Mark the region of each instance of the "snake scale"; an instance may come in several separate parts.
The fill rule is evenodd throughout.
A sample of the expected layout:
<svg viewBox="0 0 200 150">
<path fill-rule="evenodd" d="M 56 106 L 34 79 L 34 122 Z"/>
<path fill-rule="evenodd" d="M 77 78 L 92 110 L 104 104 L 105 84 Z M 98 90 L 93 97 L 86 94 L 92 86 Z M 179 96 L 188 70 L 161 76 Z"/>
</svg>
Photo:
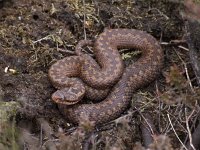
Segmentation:
<svg viewBox="0 0 200 150">
<path fill-rule="evenodd" d="M 159 44 L 155 38 L 143 31 L 131 29 L 108 29 L 101 33 L 94 43 L 94 53 L 96 61 L 87 55 L 82 53 L 80 49 L 83 45 L 92 45 L 91 41 L 80 42 L 77 46 L 76 49 L 77 56 L 70 56 L 58 61 L 49 68 L 49 79 L 58 90 L 52 95 L 52 99 L 58 104 L 58 107 L 62 114 L 72 123 L 79 124 L 82 116 L 87 116 L 89 120 L 94 122 L 96 125 L 104 123 L 119 117 L 122 112 L 127 108 L 132 97 L 133 92 L 139 88 L 148 84 L 156 78 L 163 66 L 164 54 Z M 121 57 L 118 51 L 118 49 L 123 47 L 137 49 L 142 51 L 141 57 L 135 62 L 126 67 L 125 68 Z M 79 101 L 83 98 L 86 92 L 87 97 L 100 99 L 105 98 L 101 102 L 89 104 L 77 103 Z M 107 89 L 111 89 L 109 94 Z"/>
</svg>

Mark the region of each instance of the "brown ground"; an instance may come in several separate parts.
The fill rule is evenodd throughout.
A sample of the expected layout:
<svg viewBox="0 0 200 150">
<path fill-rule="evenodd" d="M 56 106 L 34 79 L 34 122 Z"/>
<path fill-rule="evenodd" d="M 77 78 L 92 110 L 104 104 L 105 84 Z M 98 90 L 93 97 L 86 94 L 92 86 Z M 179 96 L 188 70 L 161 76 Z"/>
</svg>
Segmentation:
<svg viewBox="0 0 200 150">
<path fill-rule="evenodd" d="M 128 149 L 142 149 L 139 143 L 143 143 L 144 137 L 141 136 L 141 125 L 143 120 L 149 113 L 155 127 L 154 140 L 159 141 L 150 147 L 153 149 L 170 149 L 175 148 L 180 149 L 182 140 L 184 146 L 188 139 L 188 135 L 187 122 L 192 130 L 197 122 L 197 113 L 198 109 L 195 103 L 199 98 L 200 91 L 196 86 L 195 76 L 191 68 L 187 47 L 184 41 L 185 31 L 184 20 L 181 14 L 184 14 L 182 2 L 159 0 L 85 0 L 85 4 L 80 0 L 50 0 L 46 1 L 38 0 L 13 0 L 11 1 L 0 1 L 0 34 L 0 93 L 1 109 L 6 105 L 13 101 L 18 102 L 20 106 L 14 119 L 16 120 L 16 127 L 14 122 L 10 128 L 1 127 L 0 149 L 40 149 L 79 149 L 78 141 L 85 136 L 84 132 L 76 131 L 76 134 L 69 135 L 73 126 L 62 117 L 59 112 L 56 105 L 50 99 L 52 92 L 55 90 L 50 83 L 47 76 L 48 69 L 52 63 L 72 53 L 77 42 L 86 36 L 89 39 L 94 39 L 106 28 L 132 28 L 146 31 L 155 37 L 160 41 L 165 52 L 165 65 L 162 73 L 159 79 L 147 88 L 134 94 L 130 109 L 123 114 L 121 118 L 117 120 L 99 128 L 101 131 L 93 134 L 90 138 L 90 149 L 111 149 L 115 150 Z M 123 55 L 126 60 L 135 53 L 127 53 Z M 156 131 L 161 134 L 166 136 L 157 136 Z M 87 148 L 88 141 L 83 142 Z M 169 43 L 172 41 L 179 42 L 174 44 Z M 5 72 L 6 67 L 10 68 Z M 89 125 L 82 128 L 86 129 Z M 67 50 L 67 53 L 62 51 Z"/>
</svg>

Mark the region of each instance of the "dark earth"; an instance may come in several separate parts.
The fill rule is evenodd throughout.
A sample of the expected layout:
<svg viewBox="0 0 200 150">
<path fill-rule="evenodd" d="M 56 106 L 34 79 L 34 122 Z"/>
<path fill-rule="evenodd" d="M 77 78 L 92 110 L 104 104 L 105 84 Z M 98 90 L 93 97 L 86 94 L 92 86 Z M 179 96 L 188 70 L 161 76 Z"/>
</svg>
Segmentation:
<svg viewBox="0 0 200 150">
<path fill-rule="evenodd" d="M 152 150 L 165 150 L 180 149 L 187 145 L 191 133 L 195 128 L 198 123 L 200 93 L 189 57 L 189 50 L 185 38 L 188 33 L 186 30 L 186 22 L 191 21 L 187 15 L 183 1 L 169 0 L 76 0 L 0 0 L 0 112 L 0 117 L 2 121 L 0 128 L 0 150 L 39 150 L 37 149 L 46 150 L 82 149 L 103 150 L 129 150 L 133 149 L 142 150 L 148 147 Z M 151 84 L 147 87 L 140 90 L 134 94 L 129 109 L 118 119 L 104 125 L 102 125 L 92 132 L 90 123 L 85 119 L 79 128 L 67 121 L 60 113 L 56 105 L 51 99 L 51 94 L 56 90 L 49 81 L 47 73 L 50 66 L 58 60 L 74 54 L 74 49 L 79 40 L 86 38 L 94 40 L 106 28 L 126 28 L 142 30 L 147 32 L 155 37 L 160 43 L 165 53 L 165 62 L 164 67 L 159 77 Z M 138 53 L 137 51 L 124 50 L 120 50 L 123 58 L 127 64 L 133 60 Z M 153 140 L 150 145 L 146 145 L 144 141 L 148 140 L 148 136 L 143 136 L 144 127 L 151 127 L 151 134 L 150 141 Z M 192 33 L 199 22 L 192 24 L 188 24 L 195 26 L 190 28 Z M 198 33 L 193 39 L 200 36 Z M 153 123 L 145 123 L 148 120 Z M 92 48 L 88 46 L 87 50 Z"/>
</svg>

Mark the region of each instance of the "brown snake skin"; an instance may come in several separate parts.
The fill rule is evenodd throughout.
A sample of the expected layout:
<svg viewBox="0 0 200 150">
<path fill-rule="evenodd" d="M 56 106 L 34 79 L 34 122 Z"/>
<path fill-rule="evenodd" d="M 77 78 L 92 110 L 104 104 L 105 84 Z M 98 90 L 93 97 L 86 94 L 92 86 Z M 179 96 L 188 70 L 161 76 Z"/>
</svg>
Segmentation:
<svg viewBox="0 0 200 150">
<path fill-rule="evenodd" d="M 142 31 L 131 29 L 108 29 L 103 32 L 99 37 L 94 44 L 96 49 L 94 53 L 96 57 L 97 61 L 100 66 L 96 66 L 96 62 L 90 58 L 88 58 L 78 50 L 77 51 L 78 56 L 74 56 L 65 58 L 52 65 L 49 71 L 49 75 L 50 79 L 54 86 L 61 90 L 64 89 L 64 92 L 57 91 L 57 94 L 54 93 L 52 97 L 53 100 L 58 103 L 59 109 L 63 115 L 73 123 L 78 124 L 82 116 L 87 116 L 90 121 L 94 121 L 95 125 L 104 123 L 119 117 L 122 112 L 126 109 L 131 99 L 133 92 L 139 88 L 149 83 L 154 80 L 157 75 L 159 74 L 163 64 L 164 55 L 162 50 L 157 40 L 150 35 Z M 87 88 L 84 88 L 85 81 L 90 87 L 93 90 L 91 87 L 95 87 L 95 84 L 99 84 L 99 82 L 93 82 L 91 86 L 90 83 L 92 82 L 88 81 L 93 78 L 97 73 L 97 77 L 104 80 L 111 80 L 113 77 L 112 73 L 116 74 L 116 78 L 108 84 L 113 84 L 114 81 L 119 80 L 115 85 L 114 86 L 106 98 L 102 101 L 98 103 L 92 104 L 86 104 L 64 105 L 67 104 L 73 104 L 78 101 L 73 99 L 77 96 L 73 94 L 78 92 L 80 100 L 83 96 L 82 93 L 87 92 Z M 134 48 L 142 51 L 141 57 L 134 63 L 125 68 L 124 72 L 123 70 L 123 62 L 121 65 L 121 58 L 116 50 L 121 47 Z M 67 91 L 69 94 L 69 90 L 72 94 L 70 100 L 65 100 Z M 81 80 L 77 77 L 86 78 L 82 75 L 79 75 L 83 72 L 87 77 L 87 75 L 92 77 Z M 69 89 L 72 84 L 77 85 L 76 88 Z M 105 76 L 99 76 L 98 70 Z M 122 71 L 123 73 L 122 77 L 119 79 L 119 75 L 120 77 Z M 111 71 L 107 66 L 111 66 Z M 103 87 L 108 87 L 105 83 Z M 75 90 L 79 88 L 81 92 Z M 115 63 L 119 61 L 119 64 Z M 96 68 L 97 72 L 94 72 Z M 95 90 L 98 92 L 98 88 Z M 90 62 L 92 64 L 87 64 Z M 100 87 L 101 90 L 101 86 L 96 86 Z"/>
</svg>

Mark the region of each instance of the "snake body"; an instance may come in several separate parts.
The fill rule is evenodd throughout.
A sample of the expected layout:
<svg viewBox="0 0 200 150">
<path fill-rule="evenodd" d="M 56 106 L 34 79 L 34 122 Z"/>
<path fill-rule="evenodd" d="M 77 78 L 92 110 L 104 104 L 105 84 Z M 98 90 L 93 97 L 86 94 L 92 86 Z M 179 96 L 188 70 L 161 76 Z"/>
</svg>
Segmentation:
<svg viewBox="0 0 200 150">
<path fill-rule="evenodd" d="M 95 88 L 95 84 L 101 84 L 101 82 L 96 82 L 93 79 L 99 80 L 95 77 L 97 77 L 106 81 L 111 80 L 108 84 L 102 85 L 109 88 L 112 83 L 118 81 L 111 90 L 106 98 L 102 101 L 98 103 L 92 104 L 85 104 L 65 105 L 64 100 L 56 100 L 56 96 L 52 97 L 54 101 L 58 102 L 59 109 L 64 116 L 73 123 L 79 124 L 81 120 L 81 116 L 85 116 L 96 125 L 101 124 L 119 117 L 122 112 L 126 109 L 131 99 L 133 92 L 139 88 L 149 83 L 154 80 L 157 75 L 159 74 L 163 64 L 163 52 L 159 44 L 155 38 L 145 32 L 137 30 L 131 29 L 108 29 L 103 32 L 99 37 L 94 44 L 94 49 L 97 50 L 93 53 L 98 56 L 96 57 L 98 64 L 93 65 L 93 60 L 84 56 L 74 56 L 65 58 L 52 65 L 49 71 L 49 75 L 50 79 L 56 88 L 61 89 L 65 89 L 66 85 L 69 86 L 69 83 L 65 84 L 70 79 L 70 87 L 72 83 L 74 83 L 77 85 L 84 85 L 85 83 L 89 85 L 91 90 L 104 91 L 101 86 L 97 86 L 96 85 L 97 89 L 92 89 Z M 134 48 L 142 51 L 141 57 L 134 63 L 123 69 L 123 64 L 120 58 L 119 53 L 116 53 L 117 48 L 121 47 Z M 78 86 L 82 91 L 87 92 L 87 90 L 81 87 L 84 86 Z M 103 72 L 104 76 L 97 76 L 100 75 L 98 72 Z M 113 81 L 112 76 L 113 72 L 116 76 Z M 82 73 L 89 78 L 86 79 L 83 75 L 79 75 Z M 75 78 L 70 77 L 81 77 L 82 80 Z M 70 89 L 67 86 L 66 92 Z M 73 93 L 79 93 L 77 90 Z M 111 66 L 111 70 L 107 68 Z M 93 83 L 90 87 L 89 83 Z M 92 64 L 88 64 L 89 61 Z M 101 66 L 95 66 L 99 64 Z M 90 79 L 94 81 L 90 82 Z M 65 93 L 64 91 L 61 95 Z M 119 78 L 121 74 L 121 78 Z M 80 96 L 81 98 L 84 96 Z M 93 72 L 97 71 L 96 73 Z M 94 75 L 99 74 L 96 76 Z"/>
</svg>

